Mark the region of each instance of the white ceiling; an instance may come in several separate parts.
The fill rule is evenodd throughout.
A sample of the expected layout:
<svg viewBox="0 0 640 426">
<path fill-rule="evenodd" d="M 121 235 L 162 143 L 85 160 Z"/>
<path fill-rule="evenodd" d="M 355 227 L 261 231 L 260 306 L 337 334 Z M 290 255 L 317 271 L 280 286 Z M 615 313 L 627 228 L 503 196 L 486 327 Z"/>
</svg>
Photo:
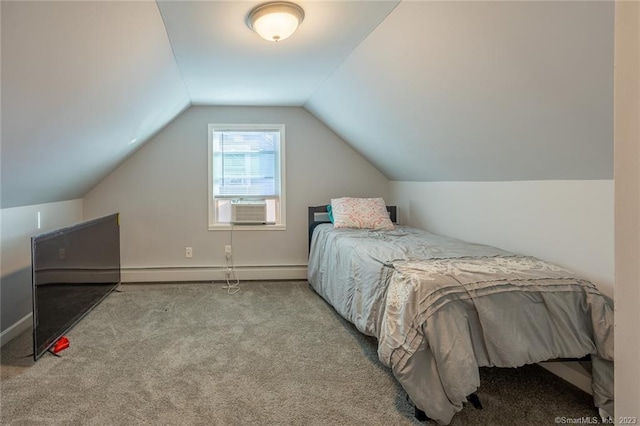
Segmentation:
<svg viewBox="0 0 640 426">
<path fill-rule="evenodd" d="M 2 123 L 1 174 L 2 208 L 80 198 L 141 145 L 191 104 L 232 105 L 303 105 L 393 180 L 417 180 L 611 179 L 613 175 L 613 2 L 342 1 L 299 1 L 307 15 L 295 36 L 276 44 L 262 40 L 245 26 L 245 15 L 261 1 L 198 1 L 30 2 L 1 1 L 2 70 Z"/>
<path fill-rule="evenodd" d="M 196 1 L 192 2 L 158 1 L 159 6 L 177 62 L 194 104 L 213 105 L 278 105 L 301 106 L 358 45 L 389 13 L 400 1 L 298 1 L 305 11 L 305 19 L 294 36 L 277 43 L 263 40 L 245 25 L 246 15 L 260 2 L 230 1 Z"/>
</svg>

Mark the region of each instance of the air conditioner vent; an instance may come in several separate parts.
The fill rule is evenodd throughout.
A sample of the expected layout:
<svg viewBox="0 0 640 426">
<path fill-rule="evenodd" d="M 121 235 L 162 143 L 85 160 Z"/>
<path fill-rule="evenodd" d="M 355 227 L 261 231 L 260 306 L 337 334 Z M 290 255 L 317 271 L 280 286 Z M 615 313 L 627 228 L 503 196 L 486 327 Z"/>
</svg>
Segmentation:
<svg viewBox="0 0 640 426">
<path fill-rule="evenodd" d="M 232 223 L 237 224 L 267 224 L 266 203 L 264 200 L 234 200 L 231 202 L 232 212 Z"/>
</svg>

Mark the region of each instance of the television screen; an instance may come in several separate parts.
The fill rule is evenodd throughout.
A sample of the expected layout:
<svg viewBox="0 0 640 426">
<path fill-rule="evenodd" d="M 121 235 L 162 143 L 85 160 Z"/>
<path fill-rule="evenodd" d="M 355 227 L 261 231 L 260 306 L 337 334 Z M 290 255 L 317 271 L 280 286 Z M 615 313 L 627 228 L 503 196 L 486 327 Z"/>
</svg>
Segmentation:
<svg viewBox="0 0 640 426">
<path fill-rule="evenodd" d="M 32 237 L 33 336 L 34 352 L 35 361 L 50 348 L 55 342 L 107 296 L 120 283 L 120 261 L 119 216 L 118 213 L 62 229 Z"/>
</svg>

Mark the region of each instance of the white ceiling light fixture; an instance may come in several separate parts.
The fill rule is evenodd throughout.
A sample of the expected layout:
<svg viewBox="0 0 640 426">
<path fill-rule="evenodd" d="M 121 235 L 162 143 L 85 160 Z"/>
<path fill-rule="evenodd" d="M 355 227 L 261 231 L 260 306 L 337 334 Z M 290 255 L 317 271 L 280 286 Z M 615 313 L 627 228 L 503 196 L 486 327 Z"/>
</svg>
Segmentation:
<svg viewBox="0 0 640 426">
<path fill-rule="evenodd" d="M 276 42 L 284 40 L 293 34 L 296 30 L 298 26 L 304 19 L 304 10 L 299 6 L 290 2 L 286 2 L 276 1 L 262 4 L 253 9 L 247 17 L 247 25 L 254 31 L 263 38 L 267 40 Z"/>
</svg>

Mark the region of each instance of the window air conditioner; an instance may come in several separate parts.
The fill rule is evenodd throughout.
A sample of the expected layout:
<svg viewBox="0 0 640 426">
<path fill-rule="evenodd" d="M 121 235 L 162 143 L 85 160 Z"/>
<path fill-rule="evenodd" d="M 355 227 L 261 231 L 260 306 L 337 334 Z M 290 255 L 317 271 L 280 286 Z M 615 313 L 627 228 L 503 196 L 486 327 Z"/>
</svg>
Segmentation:
<svg viewBox="0 0 640 426">
<path fill-rule="evenodd" d="M 266 224 L 267 220 L 266 201 L 262 200 L 232 200 L 231 204 L 232 212 L 232 217 L 231 222 L 234 224 Z"/>
</svg>

